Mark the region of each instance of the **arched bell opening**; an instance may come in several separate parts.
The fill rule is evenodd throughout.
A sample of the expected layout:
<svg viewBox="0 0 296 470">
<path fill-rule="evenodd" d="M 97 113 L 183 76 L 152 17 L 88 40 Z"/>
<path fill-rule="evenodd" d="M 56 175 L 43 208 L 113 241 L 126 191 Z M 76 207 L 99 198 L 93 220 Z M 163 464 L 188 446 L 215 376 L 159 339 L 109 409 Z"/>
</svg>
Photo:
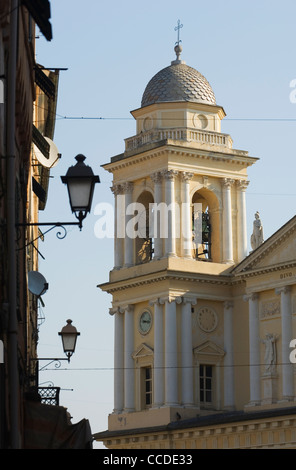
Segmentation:
<svg viewBox="0 0 296 470">
<path fill-rule="evenodd" d="M 137 226 L 136 225 L 137 235 L 135 241 L 136 260 L 136 264 L 141 264 L 149 262 L 153 257 L 154 250 L 153 245 L 153 239 L 151 235 L 150 225 L 151 217 L 150 211 L 152 206 L 154 202 L 153 195 L 149 191 L 145 191 L 140 194 L 137 200 L 139 210 Z"/>
<path fill-rule="evenodd" d="M 198 260 L 203 261 L 221 262 L 220 249 L 220 231 L 219 208 L 219 203 L 215 194 L 206 188 L 202 188 L 193 194 L 192 201 L 192 222 L 193 244 L 193 257 Z"/>
</svg>

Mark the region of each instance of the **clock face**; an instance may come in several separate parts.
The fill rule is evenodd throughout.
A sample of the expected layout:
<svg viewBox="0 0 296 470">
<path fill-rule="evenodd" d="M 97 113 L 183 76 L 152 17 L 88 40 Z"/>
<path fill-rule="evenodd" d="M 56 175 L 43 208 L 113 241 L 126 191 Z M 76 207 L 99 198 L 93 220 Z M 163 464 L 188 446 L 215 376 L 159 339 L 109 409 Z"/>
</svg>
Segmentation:
<svg viewBox="0 0 296 470">
<path fill-rule="evenodd" d="M 216 328 L 217 324 L 217 316 L 213 309 L 207 307 L 203 307 L 198 311 L 197 318 L 198 324 L 203 331 L 207 332 L 211 332 Z"/>
<path fill-rule="evenodd" d="M 140 331 L 142 334 L 146 334 L 149 332 L 152 325 L 152 316 L 150 312 L 151 311 L 146 310 L 140 315 L 139 326 Z"/>
</svg>

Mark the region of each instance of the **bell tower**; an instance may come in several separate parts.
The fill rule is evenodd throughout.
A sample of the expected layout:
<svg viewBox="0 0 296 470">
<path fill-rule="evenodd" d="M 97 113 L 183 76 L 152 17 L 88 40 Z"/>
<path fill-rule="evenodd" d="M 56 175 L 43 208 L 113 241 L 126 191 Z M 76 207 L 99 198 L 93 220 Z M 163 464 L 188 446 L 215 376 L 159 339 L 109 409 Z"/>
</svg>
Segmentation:
<svg viewBox="0 0 296 470">
<path fill-rule="evenodd" d="M 249 156 L 247 151 L 234 149 L 231 136 L 221 132 L 221 123 L 226 114 L 222 106 L 217 105 L 213 90 L 204 76 L 180 59 L 182 49 L 179 42 L 175 47 L 176 59 L 152 78 L 144 91 L 140 108 L 131 112 L 136 122 L 136 135 L 125 139 L 125 151 L 103 166 L 113 177 L 112 190 L 114 194 L 115 220 L 114 267 L 110 273 L 109 281 L 99 287 L 113 296 L 110 312 L 114 319 L 114 409 L 109 418 L 109 430 L 166 424 L 180 416 L 185 417 L 196 416 L 197 411 L 205 413 L 215 410 L 234 409 L 236 405 L 234 391 L 234 368 L 222 368 L 220 364 L 231 364 L 233 360 L 232 316 L 233 312 L 231 286 L 228 282 L 228 272 L 247 256 L 246 209 L 245 194 L 248 183 L 247 169 L 258 159 Z"/>
</svg>

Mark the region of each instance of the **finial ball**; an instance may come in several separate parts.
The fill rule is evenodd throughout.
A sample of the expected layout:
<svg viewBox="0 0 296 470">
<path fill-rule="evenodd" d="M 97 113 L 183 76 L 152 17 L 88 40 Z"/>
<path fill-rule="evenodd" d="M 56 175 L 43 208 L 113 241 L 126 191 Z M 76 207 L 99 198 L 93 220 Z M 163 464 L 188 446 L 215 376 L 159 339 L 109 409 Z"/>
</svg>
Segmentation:
<svg viewBox="0 0 296 470">
<path fill-rule="evenodd" d="M 179 44 L 177 44 L 174 49 L 176 54 L 178 55 L 181 54 L 182 50 L 182 46 Z"/>
</svg>

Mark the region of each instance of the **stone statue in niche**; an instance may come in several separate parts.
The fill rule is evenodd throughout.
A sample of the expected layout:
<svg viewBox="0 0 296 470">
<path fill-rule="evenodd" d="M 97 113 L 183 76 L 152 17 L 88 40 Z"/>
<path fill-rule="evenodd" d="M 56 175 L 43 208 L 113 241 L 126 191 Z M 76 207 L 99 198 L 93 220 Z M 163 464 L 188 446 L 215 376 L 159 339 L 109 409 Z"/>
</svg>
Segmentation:
<svg viewBox="0 0 296 470">
<path fill-rule="evenodd" d="M 253 250 L 254 250 L 260 246 L 264 241 L 263 234 L 263 228 L 258 210 L 255 214 L 255 219 L 253 223 L 253 232 L 251 236 L 251 246 Z"/>
<path fill-rule="evenodd" d="M 276 341 L 278 337 L 279 336 L 269 333 L 265 335 L 265 339 L 260 341 L 265 344 L 265 353 L 264 357 L 265 367 L 265 373 L 274 373 L 276 368 Z"/>
</svg>

